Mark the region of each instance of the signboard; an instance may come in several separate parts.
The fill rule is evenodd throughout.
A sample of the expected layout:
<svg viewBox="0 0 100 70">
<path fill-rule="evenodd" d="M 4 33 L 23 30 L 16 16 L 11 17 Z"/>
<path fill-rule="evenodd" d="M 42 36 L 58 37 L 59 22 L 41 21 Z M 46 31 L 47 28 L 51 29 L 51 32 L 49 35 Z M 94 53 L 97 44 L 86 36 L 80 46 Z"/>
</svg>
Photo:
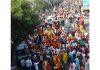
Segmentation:
<svg viewBox="0 0 100 70">
<path fill-rule="evenodd" d="M 89 7 L 87 6 L 82 6 L 81 8 L 82 12 L 84 10 L 89 10 Z"/>
<path fill-rule="evenodd" d="M 89 6 L 89 0 L 82 0 L 83 7 L 84 6 Z"/>
</svg>

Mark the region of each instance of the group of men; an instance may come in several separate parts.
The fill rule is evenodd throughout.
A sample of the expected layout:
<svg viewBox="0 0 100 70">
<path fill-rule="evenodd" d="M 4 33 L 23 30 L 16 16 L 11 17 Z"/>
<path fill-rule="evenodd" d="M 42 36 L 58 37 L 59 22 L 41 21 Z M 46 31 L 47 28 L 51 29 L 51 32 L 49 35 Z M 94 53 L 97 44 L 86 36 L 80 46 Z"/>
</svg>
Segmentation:
<svg viewBox="0 0 100 70">
<path fill-rule="evenodd" d="M 87 30 L 86 29 L 84 22 L 84 18 L 83 14 L 79 13 L 75 13 L 75 14 L 68 12 L 67 11 L 65 8 L 61 7 L 59 7 L 56 9 L 53 7 L 48 14 L 46 11 L 41 11 L 39 17 L 39 18 L 41 21 L 41 22 L 37 27 L 38 31 L 33 35 L 28 35 L 24 42 L 21 43 L 24 48 L 24 50 L 22 50 L 25 56 L 26 57 L 23 57 L 19 56 L 21 54 L 18 49 L 18 47 L 17 46 L 18 55 L 18 60 L 21 67 L 31 70 L 89 70 L 89 34 Z"/>
</svg>

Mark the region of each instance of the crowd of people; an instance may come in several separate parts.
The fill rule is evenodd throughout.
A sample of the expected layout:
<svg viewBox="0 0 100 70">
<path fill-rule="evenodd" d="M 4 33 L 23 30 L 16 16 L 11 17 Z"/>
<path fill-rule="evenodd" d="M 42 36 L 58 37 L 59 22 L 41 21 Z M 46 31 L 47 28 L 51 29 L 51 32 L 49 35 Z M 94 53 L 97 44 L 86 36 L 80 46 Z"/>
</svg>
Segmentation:
<svg viewBox="0 0 100 70">
<path fill-rule="evenodd" d="M 89 34 L 87 30 L 86 29 L 84 22 L 84 14 L 78 13 L 74 13 L 68 12 L 65 8 L 61 7 L 55 8 L 54 6 L 48 13 L 45 11 L 40 11 L 39 20 L 40 18 L 41 22 L 37 27 L 37 31 L 38 30 L 34 35 L 31 35 L 29 34 L 26 39 L 19 44 L 17 48 L 17 58 L 19 66 L 28 70 L 89 70 Z"/>
</svg>

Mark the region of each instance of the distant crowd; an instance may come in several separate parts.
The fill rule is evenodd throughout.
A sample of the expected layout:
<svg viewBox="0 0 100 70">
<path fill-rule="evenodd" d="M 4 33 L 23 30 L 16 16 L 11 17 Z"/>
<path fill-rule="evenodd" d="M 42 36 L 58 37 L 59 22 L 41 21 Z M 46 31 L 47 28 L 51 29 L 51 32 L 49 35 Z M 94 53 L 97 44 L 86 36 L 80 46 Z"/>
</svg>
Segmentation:
<svg viewBox="0 0 100 70">
<path fill-rule="evenodd" d="M 27 70 L 89 70 L 89 33 L 86 28 L 84 21 L 84 14 L 80 13 L 73 13 L 75 14 L 68 12 L 65 8 L 61 7 L 58 7 L 60 8 L 52 8 L 48 13 L 45 11 L 40 11 L 39 20 L 40 18 L 41 22 L 37 27 L 37 31 L 38 30 L 34 35 L 31 35 L 29 34 L 26 39 L 19 44 L 16 49 L 17 51 L 17 58 L 18 62 L 17 62 L 19 66 L 26 69 Z"/>
</svg>

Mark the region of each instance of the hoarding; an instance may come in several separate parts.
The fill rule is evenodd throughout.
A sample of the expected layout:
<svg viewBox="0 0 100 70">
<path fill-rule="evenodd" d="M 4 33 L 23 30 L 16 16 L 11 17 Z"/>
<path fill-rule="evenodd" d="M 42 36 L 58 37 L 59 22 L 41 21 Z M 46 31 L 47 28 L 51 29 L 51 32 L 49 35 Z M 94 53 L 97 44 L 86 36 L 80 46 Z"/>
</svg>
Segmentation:
<svg viewBox="0 0 100 70">
<path fill-rule="evenodd" d="M 82 5 L 85 6 L 89 6 L 89 0 L 82 0 Z"/>
</svg>

